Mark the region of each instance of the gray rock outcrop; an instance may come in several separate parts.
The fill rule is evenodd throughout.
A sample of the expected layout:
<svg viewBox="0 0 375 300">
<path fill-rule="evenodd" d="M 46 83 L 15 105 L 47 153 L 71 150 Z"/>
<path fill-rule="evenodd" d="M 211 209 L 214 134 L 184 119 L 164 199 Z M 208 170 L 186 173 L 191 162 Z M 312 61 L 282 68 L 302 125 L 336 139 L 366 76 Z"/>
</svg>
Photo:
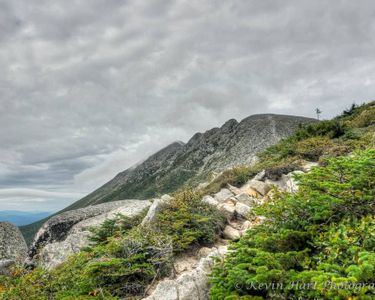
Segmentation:
<svg viewBox="0 0 375 300">
<path fill-rule="evenodd" d="M 224 189 L 222 189 L 214 195 L 214 199 L 218 202 L 221 203 L 225 201 L 229 198 L 230 198 L 235 195 L 228 189 L 222 188 Z"/>
<path fill-rule="evenodd" d="M 157 152 L 142 162 L 120 173 L 110 181 L 87 196 L 67 207 L 64 211 L 74 210 L 80 208 L 122 199 L 148 199 L 156 197 L 157 193 L 169 193 L 178 189 L 184 185 L 197 185 L 214 173 L 219 173 L 229 168 L 244 165 L 250 165 L 256 161 L 256 154 L 290 135 L 302 124 L 314 122 L 317 120 L 302 117 L 270 114 L 250 116 L 239 122 L 232 118 L 219 128 L 214 128 L 202 133 L 196 133 L 187 143 L 175 142 Z M 39 224 L 32 224 L 23 228 L 28 235 L 32 234 L 34 228 L 38 228 Z"/>
<path fill-rule="evenodd" d="M 19 263 L 23 263 L 26 257 L 27 251 L 27 246 L 25 241 L 18 227 L 12 223 L 6 222 L 0 222 L 0 274 L 7 274 L 9 268 L 14 264 Z"/>
<path fill-rule="evenodd" d="M 166 194 L 167 195 L 163 195 L 160 199 L 154 199 L 152 204 L 149 209 L 146 215 L 142 221 L 141 224 L 144 225 L 150 224 L 155 221 L 157 214 L 161 209 L 164 203 L 167 203 L 173 199 L 172 197 Z"/>
<path fill-rule="evenodd" d="M 113 218 L 118 214 L 122 214 L 130 217 L 139 214 L 151 205 L 151 201 L 141 200 L 124 200 L 102 204 L 85 208 L 67 212 L 53 217 L 44 224 L 37 234 L 32 246 L 29 251 L 29 256 L 28 263 L 34 265 L 39 265 L 48 268 L 52 268 L 63 262 L 72 254 L 77 252 L 90 244 L 89 239 L 90 232 L 89 228 L 101 225 L 105 220 Z"/>
<path fill-rule="evenodd" d="M 165 279 L 158 283 L 156 287 L 150 295 L 143 300 L 201 300 L 208 299 L 209 283 L 208 275 L 211 271 L 214 264 L 214 258 L 222 259 L 227 251 L 227 247 L 225 246 L 213 247 L 206 257 L 201 258 L 197 266 L 191 270 L 181 274 L 174 279 Z"/>
</svg>

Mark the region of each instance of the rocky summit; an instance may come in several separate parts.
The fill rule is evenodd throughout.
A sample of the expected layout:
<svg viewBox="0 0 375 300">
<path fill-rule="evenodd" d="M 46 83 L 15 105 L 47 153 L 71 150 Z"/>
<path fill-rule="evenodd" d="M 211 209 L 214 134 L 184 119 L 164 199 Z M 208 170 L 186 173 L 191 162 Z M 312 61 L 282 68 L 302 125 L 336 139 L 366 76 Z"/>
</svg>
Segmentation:
<svg viewBox="0 0 375 300">
<path fill-rule="evenodd" d="M 302 124 L 312 122 L 316 120 L 303 117 L 267 114 L 249 116 L 238 123 L 235 119 L 228 120 L 221 128 L 214 128 L 203 133 L 197 133 L 185 144 L 181 142 L 175 142 L 151 156 L 142 163 L 119 174 L 113 179 L 92 193 L 70 206 L 66 210 L 81 208 L 89 205 L 124 199 L 147 199 L 154 196 L 171 192 L 186 184 L 197 184 L 214 172 L 219 172 L 235 166 L 252 164 L 256 158 L 256 154 L 290 135 Z"/>
<path fill-rule="evenodd" d="M 202 133 L 196 133 L 186 144 L 182 142 L 174 142 L 151 156 L 143 162 L 120 173 L 110 181 L 87 196 L 67 207 L 63 212 L 103 203 L 125 199 L 149 199 L 158 195 L 170 193 L 186 185 L 196 185 L 204 181 L 212 174 L 218 173 L 229 168 L 240 165 L 251 165 L 256 159 L 256 154 L 292 134 L 302 124 L 316 122 L 315 119 L 293 116 L 270 114 L 261 114 L 248 117 L 239 122 L 234 119 L 229 120 L 219 128 L 214 128 Z M 21 228 L 27 241 L 31 241 L 32 237 L 41 226 L 46 219 Z"/>
</svg>

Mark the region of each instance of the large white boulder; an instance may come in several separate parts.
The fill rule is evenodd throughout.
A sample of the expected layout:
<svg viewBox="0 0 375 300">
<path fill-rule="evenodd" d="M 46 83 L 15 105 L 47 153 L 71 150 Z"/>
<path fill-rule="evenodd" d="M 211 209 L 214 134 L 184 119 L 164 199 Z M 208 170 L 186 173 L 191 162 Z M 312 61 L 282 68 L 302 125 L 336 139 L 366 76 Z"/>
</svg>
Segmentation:
<svg viewBox="0 0 375 300">
<path fill-rule="evenodd" d="M 0 222 L 0 275 L 8 273 L 10 267 L 14 264 L 19 263 L 23 263 L 26 257 L 27 253 L 27 246 L 25 241 L 18 227 L 12 223 L 6 222 Z"/>
<path fill-rule="evenodd" d="M 240 238 L 241 234 L 239 230 L 236 229 L 229 225 L 227 225 L 224 230 L 223 233 L 224 238 L 232 240 L 236 240 Z"/>
<path fill-rule="evenodd" d="M 301 174 L 305 174 L 304 173 L 303 171 L 294 171 L 292 172 L 282 176 L 282 180 L 284 183 L 284 190 L 291 193 L 294 193 L 298 191 L 298 183 L 296 179 L 295 180 L 295 175 Z"/>
<path fill-rule="evenodd" d="M 234 194 L 228 189 L 222 188 L 219 192 L 214 195 L 214 199 L 220 203 L 221 203 L 230 198 L 234 196 Z"/>
<path fill-rule="evenodd" d="M 241 203 L 242 202 L 237 202 L 235 206 L 235 212 L 242 218 L 247 219 L 248 216 L 251 210 L 251 208 L 245 204 Z"/>
<path fill-rule="evenodd" d="M 252 207 L 258 203 L 260 201 L 257 198 L 249 196 L 248 194 L 243 192 L 235 196 L 235 199 L 239 202 L 244 204 L 250 207 Z"/>
<path fill-rule="evenodd" d="M 154 222 L 158 213 L 161 211 L 163 204 L 167 203 L 167 202 L 171 201 L 172 198 L 166 194 L 159 199 L 154 199 L 152 204 L 149 209 L 146 215 L 142 221 L 141 224 L 144 225 L 150 224 Z"/>
<path fill-rule="evenodd" d="M 188 271 L 181 274 L 176 279 L 165 279 L 158 283 L 156 287 L 147 298 L 143 300 L 199 300 L 208 299 L 209 286 L 209 275 L 213 267 L 215 258 L 223 259 L 224 256 L 227 251 L 227 246 L 220 246 L 217 248 L 212 248 L 211 252 L 205 257 L 201 258 L 196 267 Z"/>
<path fill-rule="evenodd" d="M 89 228 L 101 225 L 105 220 L 114 218 L 118 213 L 130 217 L 136 216 L 151 205 L 151 201 L 141 200 L 122 200 L 98 205 L 67 212 L 56 216 L 47 221 L 38 232 L 29 253 L 28 264 L 41 266 L 47 268 L 53 268 L 65 261 L 71 255 L 90 245 L 89 237 L 90 233 Z"/>
<path fill-rule="evenodd" d="M 202 198 L 202 202 L 203 202 L 212 206 L 216 207 L 219 203 L 219 202 L 212 197 L 213 196 L 207 195 Z"/>
<path fill-rule="evenodd" d="M 265 196 L 271 188 L 268 184 L 262 181 L 257 180 L 253 179 L 246 184 L 249 188 L 256 190 L 260 195 Z"/>
</svg>

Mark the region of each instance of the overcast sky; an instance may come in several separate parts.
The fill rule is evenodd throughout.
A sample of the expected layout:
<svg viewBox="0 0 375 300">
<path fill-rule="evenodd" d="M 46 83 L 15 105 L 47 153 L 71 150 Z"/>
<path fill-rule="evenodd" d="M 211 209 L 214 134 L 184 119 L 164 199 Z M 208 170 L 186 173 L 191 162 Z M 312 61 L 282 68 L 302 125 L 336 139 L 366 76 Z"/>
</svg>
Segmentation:
<svg viewBox="0 0 375 300">
<path fill-rule="evenodd" d="M 56 210 L 62 208 L 95 189 L 121 171 L 175 140 L 185 141 L 196 132 L 220 125 L 230 118 L 240 119 L 255 113 L 274 113 L 293 114 L 314 117 L 314 111 L 317 106 L 323 111 L 323 117 L 330 118 L 354 102 L 361 103 L 375 98 L 375 4 L 374 0 L 320 1 L 253 0 L 231 1 L 188 0 L 184 1 L 146 0 L 123 1 L 117 0 L 22 0 L 0 0 L 0 209 L 35 210 Z"/>
</svg>

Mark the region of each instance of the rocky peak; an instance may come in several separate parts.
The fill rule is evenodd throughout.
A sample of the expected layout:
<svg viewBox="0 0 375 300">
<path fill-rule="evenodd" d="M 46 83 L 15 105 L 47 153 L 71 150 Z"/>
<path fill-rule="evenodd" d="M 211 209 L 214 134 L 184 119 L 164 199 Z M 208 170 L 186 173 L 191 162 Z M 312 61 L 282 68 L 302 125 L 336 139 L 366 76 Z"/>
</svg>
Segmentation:
<svg viewBox="0 0 375 300">
<path fill-rule="evenodd" d="M 240 165 L 250 165 L 256 160 L 256 154 L 292 134 L 300 124 L 315 122 L 317 120 L 303 117 L 269 114 L 250 116 L 238 122 L 234 119 L 229 120 L 219 128 L 214 128 L 202 133 L 197 133 L 185 144 L 179 141 L 172 143 L 154 154 L 142 162 L 120 173 L 113 179 L 92 193 L 78 201 L 63 211 L 67 211 L 97 204 L 125 199 L 148 199 L 158 195 L 172 192 L 187 184 L 194 185 L 205 180 L 213 172 L 217 173 L 229 168 Z M 26 226 L 25 231 L 30 230 Z"/>
</svg>

